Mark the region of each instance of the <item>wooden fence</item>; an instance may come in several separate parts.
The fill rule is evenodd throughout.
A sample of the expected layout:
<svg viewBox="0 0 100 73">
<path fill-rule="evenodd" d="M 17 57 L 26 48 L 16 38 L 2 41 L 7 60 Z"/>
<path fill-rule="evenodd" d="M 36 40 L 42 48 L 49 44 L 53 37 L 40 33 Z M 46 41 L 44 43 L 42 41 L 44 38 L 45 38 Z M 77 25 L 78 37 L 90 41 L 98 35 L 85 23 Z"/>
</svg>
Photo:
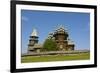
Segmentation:
<svg viewBox="0 0 100 73">
<path fill-rule="evenodd" d="M 40 53 L 33 52 L 22 54 L 22 58 L 24 56 L 38 56 L 51 55 L 61 55 L 65 54 L 63 55 L 76 54 L 87 53 L 91 52 L 88 50 L 76 50 L 72 51 L 51 51 L 47 52 L 49 51 L 45 52 L 38 52 Z"/>
</svg>

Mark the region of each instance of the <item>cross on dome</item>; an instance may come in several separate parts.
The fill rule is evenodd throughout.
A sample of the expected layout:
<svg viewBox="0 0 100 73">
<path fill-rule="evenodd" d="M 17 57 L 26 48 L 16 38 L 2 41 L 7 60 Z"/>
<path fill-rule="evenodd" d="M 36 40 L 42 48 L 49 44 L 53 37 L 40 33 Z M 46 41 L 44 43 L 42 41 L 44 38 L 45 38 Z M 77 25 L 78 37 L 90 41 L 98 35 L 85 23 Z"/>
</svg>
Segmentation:
<svg viewBox="0 0 100 73">
<path fill-rule="evenodd" d="M 64 29 L 64 26 L 62 24 L 58 24 L 57 27 L 57 29 L 62 29 L 60 28 Z"/>
<path fill-rule="evenodd" d="M 58 24 L 56 30 L 54 31 L 63 31 L 68 32 L 68 29 L 65 28 L 64 25 L 60 24 Z"/>
</svg>

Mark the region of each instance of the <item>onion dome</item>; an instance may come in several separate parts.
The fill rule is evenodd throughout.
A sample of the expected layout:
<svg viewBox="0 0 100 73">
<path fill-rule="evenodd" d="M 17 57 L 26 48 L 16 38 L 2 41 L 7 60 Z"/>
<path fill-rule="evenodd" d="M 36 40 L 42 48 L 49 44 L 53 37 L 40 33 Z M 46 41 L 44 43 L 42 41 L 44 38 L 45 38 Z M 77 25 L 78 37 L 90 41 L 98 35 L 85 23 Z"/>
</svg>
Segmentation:
<svg viewBox="0 0 100 73">
<path fill-rule="evenodd" d="M 74 45 L 74 42 L 70 39 L 68 37 L 68 44 L 70 45 Z"/>
<path fill-rule="evenodd" d="M 52 39 L 53 38 L 53 34 L 54 33 L 50 32 L 47 39 Z"/>
<path fill-rule="evenodd" d="M 68 33 L 65 29 L 63 25 L 59 25 L 56 29 L 54 33 L 57 34 L 55 33 L 60 34 L 68 34 Z"/>
</svg>

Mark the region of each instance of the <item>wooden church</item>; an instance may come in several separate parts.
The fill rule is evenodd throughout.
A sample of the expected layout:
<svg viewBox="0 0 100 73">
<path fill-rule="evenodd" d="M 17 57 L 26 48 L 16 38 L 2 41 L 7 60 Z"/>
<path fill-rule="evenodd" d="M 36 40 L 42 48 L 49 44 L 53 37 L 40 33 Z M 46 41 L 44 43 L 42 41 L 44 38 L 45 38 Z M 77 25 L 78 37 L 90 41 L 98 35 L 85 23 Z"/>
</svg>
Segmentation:
<svg viewBox="0 0 100 73">
<path fill-rule="evenodd" d="M 73 40 L 72 42 L 70 38 L 69 40 L 69 35 L 67 30 L 61 25 L 57 28 L 56 28 L 54 32 L 49 34 L 47 39 L 52 39 L 56 42 L 57 46 L 55 47 L 59 48 L 58 51 L 65 51 L 74 50 L 75 44 L 74 45 Z M 29 43 L 28 46 L 28 52 L 40 52 L 40 51 L 43 47 L 43 45 L 38 43 L 38 37 L 36 29 L 34 29 L 30 37 Z"/>
</svg>

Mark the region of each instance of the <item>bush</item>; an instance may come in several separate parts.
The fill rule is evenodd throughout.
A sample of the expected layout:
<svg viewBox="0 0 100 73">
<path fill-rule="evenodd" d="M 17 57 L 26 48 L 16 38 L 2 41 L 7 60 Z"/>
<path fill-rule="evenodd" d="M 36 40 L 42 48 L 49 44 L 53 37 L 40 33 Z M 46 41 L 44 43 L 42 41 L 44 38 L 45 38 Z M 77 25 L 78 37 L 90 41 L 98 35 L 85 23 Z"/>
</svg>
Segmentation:
<svg viewBox="0 0 100 73">
<path fill-rule="evenodd" d="M 56 51 L 57 49 L 57 47 L 56 42 L 51 39 L 46 39 L 43 45 L 43 50 L 48 51 Z"/>
</svg>

